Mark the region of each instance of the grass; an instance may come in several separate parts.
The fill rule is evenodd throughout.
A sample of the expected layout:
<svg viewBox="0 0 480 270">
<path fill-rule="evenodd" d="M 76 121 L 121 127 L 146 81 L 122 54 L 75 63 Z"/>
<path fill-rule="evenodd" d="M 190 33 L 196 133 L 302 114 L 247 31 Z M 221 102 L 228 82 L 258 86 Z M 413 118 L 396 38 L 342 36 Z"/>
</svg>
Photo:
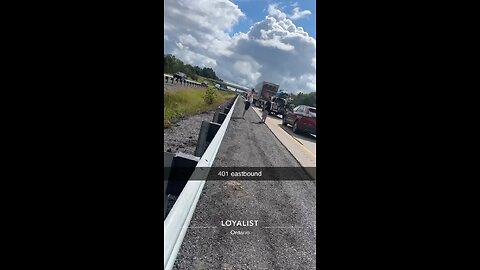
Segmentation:
<svg viewBox="0 0 480 270">
<path fill-rule="evenodd" d="M 164 93 L 164 128 L 170 128 L 174 122 L 183 117 L 209 111 L 216 109 L 219 105 L 223 104 L 235 95 L 234 93 L 215 90 L 217 94 L 212 104 L 206 104 L 203 98 L 206 91 L 205 89 L 180 88 L 173 91 Z M 213 85 L 208 87 L 214 89 Z"/>
</svg>

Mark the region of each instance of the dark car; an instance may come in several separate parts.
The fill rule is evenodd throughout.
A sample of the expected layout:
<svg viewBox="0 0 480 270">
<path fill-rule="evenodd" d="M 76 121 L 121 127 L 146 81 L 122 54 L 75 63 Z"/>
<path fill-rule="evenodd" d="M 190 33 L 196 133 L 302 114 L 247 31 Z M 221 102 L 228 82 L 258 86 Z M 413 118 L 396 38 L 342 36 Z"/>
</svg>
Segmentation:
<svg viewBox="0 0 480 270">
<path fill-rule="evenodd" d="M 292 129 L 294 133 L 306 132 L 316 134 L 316 108 L 304 105 L 301 105 L 294 108 L 293 111 L 287 110 L 287 112 L 283 115 L 282 120 L 282 124 L 286 126 L 289 124 L 292 125 Z"/>
<path fill-rule="evenodd" d="M 287 111 L 287 109 L 288 103 L 286 99 L 277 97 L 272 97 L 271 113 L 275 114 L 276 115 L 284 115 Z"/>
<path fill-rule="evenodd" d="M 178 72 L 176 73 L 172 76 L 176 79 L 180 79 L 182 80 L 186 79 L 187 76 L 183 73 L 182 72 Z"/>
</svg>

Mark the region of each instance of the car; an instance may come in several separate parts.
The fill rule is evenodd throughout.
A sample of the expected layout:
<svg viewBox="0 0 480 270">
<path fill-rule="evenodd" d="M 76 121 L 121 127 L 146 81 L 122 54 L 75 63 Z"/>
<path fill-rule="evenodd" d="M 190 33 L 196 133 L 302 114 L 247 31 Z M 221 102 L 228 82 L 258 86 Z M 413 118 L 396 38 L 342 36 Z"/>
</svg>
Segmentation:
<svg viewBox="0 0 480 270">
<path fill-rule="evenodd" d="M 278 97 L 272 97 L 271 100 L 271 109 L 270 113 L 278 116 L 280 115 L 284 115 L 287 111 L 288 102 L 287 99 Z"/>
<path fill-rule="evenodd" d="M 182 72 L 178 72 L 173 75 L 174 79 L 178 79 L 182 80 L 186 79 L 187 76 L 183 73 Z"/>
<path fill-rule="evenodd" d="M 314 107 L 303 105 L 299 105 L 291 110 L 291 108 L 287 110 L 285 114 L 282 115 L 282 124 L 285 126 L 292 125 L 292 129 L 294 133 L 299 133 L 306 132 L 311 133 L 316 135 L 316 108 Z"/>
</svg>

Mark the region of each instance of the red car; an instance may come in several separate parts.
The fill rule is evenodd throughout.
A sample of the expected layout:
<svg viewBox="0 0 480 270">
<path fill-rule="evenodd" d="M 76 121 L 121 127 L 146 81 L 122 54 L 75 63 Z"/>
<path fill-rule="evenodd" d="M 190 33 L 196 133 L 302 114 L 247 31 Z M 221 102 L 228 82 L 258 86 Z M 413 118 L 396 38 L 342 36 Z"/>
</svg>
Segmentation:
<svg viewBox="0 0 480 270">
<path fill-rule="evenodd" d="M 312 133 L 316 135 L 316 108 L 304 105 L 301 105 L 294 108 L 293 111 L 287 111 L 282 117 L 282 124 L 286 126 L 289 124 L 292 125 L 293 132 L 296 133 L 305 132 Z"/>
</svg>

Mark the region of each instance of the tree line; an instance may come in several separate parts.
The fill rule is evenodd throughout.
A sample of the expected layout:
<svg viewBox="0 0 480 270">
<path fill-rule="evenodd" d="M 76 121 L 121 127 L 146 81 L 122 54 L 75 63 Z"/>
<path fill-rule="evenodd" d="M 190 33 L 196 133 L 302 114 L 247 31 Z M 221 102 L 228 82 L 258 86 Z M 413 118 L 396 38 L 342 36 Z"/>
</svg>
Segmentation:
<svg viewBox="0 0 480 270">
<path fill-rule="evenodd" d="M 197 66 L 193 66 L 188 64 L 185 65 L 181 60 L 170 54 L 164 54 L 164 73 L 173 74 L 177 72 L 181 72 L 185 74 L 194 80 L 196 80 L 199 78 L 196 76 L 201 76 L 203 77 L 217 80 L 222 81 L 221 79 L 217 77 L 213 69 L 211 68 L 201 68 Z"/>
<path fill-rule="evenodd" d="M 307 93 L 305 94 L 300 92 L 297 94 L 291 94 L 291 103 L 292 103 L 296 106 L 301 105 L 305 105 L 309 106 L 316 107 L 316 92 Z"/>
</svg>

